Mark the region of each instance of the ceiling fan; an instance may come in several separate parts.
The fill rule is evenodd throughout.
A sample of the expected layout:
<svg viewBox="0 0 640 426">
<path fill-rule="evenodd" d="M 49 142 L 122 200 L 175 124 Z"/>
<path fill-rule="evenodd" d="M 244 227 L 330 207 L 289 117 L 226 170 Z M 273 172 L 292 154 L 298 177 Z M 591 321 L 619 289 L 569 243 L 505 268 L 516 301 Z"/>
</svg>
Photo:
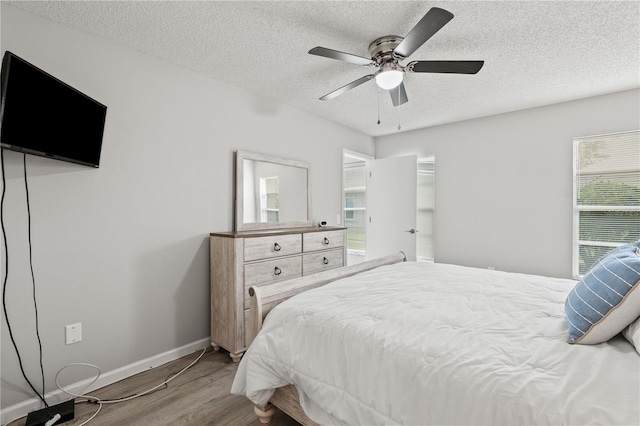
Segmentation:
<svg viewBox="0 0 640 426">
<path fill-rule="evenodd" d="M 454 17 L 453 13 L 433 6 L 405 37 L 391 35 L 378 38 L 369 44 L 371 59 L 322 47 L 314 47 L 307 53 L 364 66 L 373 66 L 379 69 L 375 73 L 364 76 L 323 96 L 319 100 L 330 100 L 374 78 L 379 87 L 389 91 L 394 107 L 406 103 L 408 99 L 403 82 L 404 74 L 408 72 L 417 73 L 437 73 L 476 74 L 482 67 L 485 61 L 413 61 L 403 66 L 399 63 L 412 54 Z"/>
</svg>

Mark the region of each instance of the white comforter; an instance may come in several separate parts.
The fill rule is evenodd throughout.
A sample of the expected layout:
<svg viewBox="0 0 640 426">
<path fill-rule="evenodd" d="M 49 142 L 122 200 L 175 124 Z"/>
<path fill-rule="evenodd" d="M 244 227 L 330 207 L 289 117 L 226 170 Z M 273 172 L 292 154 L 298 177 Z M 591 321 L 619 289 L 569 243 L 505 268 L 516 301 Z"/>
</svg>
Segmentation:
<svg viewBox="0 0 640 426">
<path fill-rule="evenodd" d="M 485 425 L 640 424 L 640 357 L 626 340 L 619 336 L 604 344 L 589 346 L 568 344 L 563 303 L 574 281 L 440 264 L 406 262 L 379 268 L 298 295 L 281 304 L 269 314 L 261 331 L 242 359 L 231 392 L 245 395 L 256 404 L 266 404 L 275 388 L 292 383 L 298 388 L 304 410 L 311 419 L 322 424 L 372 425 L 377 424 L 433 425 L 452 424 Z"/>
</svg>

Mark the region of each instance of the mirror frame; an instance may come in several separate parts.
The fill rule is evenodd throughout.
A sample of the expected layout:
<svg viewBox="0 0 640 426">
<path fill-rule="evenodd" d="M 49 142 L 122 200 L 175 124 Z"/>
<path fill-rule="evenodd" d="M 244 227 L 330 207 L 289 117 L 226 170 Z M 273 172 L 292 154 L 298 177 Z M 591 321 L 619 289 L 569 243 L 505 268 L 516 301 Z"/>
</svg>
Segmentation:
<svg viewBox="0 0 640 426">
<path fill-rule="evenodd" d="M 312 224 L 310 219 L 311 213 L 311 205 L 310 164 L 302 161 L 287 159 L 269 155 L 265 155 L 252 152 L 238 150 L 236 153 L 236 171 L 235 192 L 236 196 L 235 205 L 235 227 L 236 231 L 279 229 L 298 227 L 308 227 Z M 307 215 L 306 220 L 282 222 L 262 222 L 244 223 L 244 160 L 250 160 L 266 162 L 281 165 L 301 168 L 306 170 L 307 176 Z"/>
</svg>

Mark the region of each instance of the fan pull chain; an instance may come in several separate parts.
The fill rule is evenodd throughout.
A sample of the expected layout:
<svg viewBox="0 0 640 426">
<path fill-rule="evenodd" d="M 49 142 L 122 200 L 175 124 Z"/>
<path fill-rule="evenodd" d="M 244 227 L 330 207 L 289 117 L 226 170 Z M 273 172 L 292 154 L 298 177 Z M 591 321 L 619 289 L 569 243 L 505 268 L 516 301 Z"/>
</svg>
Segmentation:
<svg viewBox="0 0 640 426">
<path fill-rule="evenodd" d="M 399 87 L 397 91 L 398 99 L 398 104 L 400 104 L 400 89 Z M 401 129 L 400 120 L 398 120 L 398 124 L 397 129 L 399 132 Z"/>
<path fill-rule="evenodd" d="M 377 123 L 379 126 L 381 122 L 380 119 L 380 89 L 378 86 L 377 93 L 377 108 L 378 118 Z"/>
</svg>

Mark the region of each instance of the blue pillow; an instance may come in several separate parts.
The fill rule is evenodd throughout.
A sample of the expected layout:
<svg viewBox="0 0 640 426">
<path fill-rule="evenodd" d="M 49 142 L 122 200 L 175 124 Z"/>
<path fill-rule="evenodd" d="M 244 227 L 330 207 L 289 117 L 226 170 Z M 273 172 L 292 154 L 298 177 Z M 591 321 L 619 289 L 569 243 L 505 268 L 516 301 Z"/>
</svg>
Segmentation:
<svg viewBox="0 0 640 426">
<path fill-rule="evenodd" d="M 640 316 L 640 240 L 632 244 L 627 244 L 614 249 L 592 266 L 569 294 L 565 303 L 565 309 L 568 325 L 569 343 L 596 344 L 604 342 L 616 335 Z"/>
</svg>

